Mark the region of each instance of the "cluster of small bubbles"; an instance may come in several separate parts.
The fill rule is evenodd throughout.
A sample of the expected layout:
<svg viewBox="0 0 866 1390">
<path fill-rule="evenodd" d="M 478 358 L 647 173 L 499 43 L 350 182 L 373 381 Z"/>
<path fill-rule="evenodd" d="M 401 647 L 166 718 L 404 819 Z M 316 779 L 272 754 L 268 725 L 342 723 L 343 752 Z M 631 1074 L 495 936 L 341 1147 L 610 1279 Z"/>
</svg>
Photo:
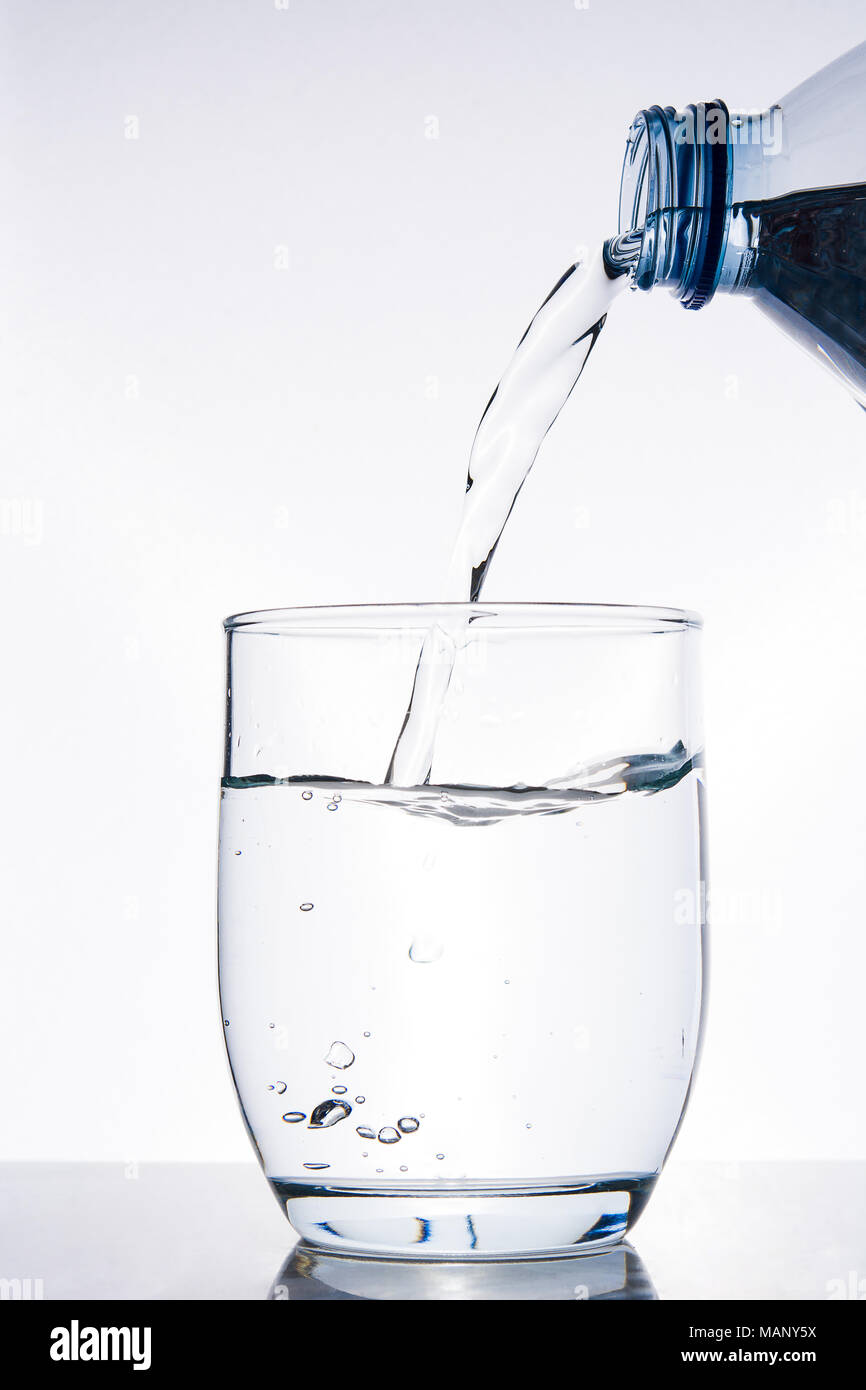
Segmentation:
<svg viewBox="0 0 866 1390">
<path fill-rule="evenodd" d="M 333 1087 L 332 1088 L 332 1094 L 337 1095 L 342 1095 L 347 1093 L 347 1087 L 343 1085 L 338 1085 Z"/>
<path fill-rule="evenodd" d="M 326 1063 L 339 1069 L 346 1069 L 354 1063 L 355 1055 L 345 1043 L 340 1041 L 334 1041 L 324 1059 Z"/>
<path fill-rule="evenodd" d="M 356 1133 L 361 1137 L 365 1139 L 376 1139 L 376 1132 L 371 1128 L 367 1126 L 358 1126 L 356 1129 Z"/>
<path fill-rule="evenodd" d="M 364 1104 L 366 1099 L 364 1095 L 359 1095 L 355 1097 L 355 1104 Z"/>
<path fill-rule="evenodd" d="M 296 1124 L 302 1122 L 306 1117 L 305 1113 L 300 1111 L 291 1111 L 282 1116 L 284 1122 L 291 1124 Z"/>
<path fill-rule="evenodd" d="M 313 799 L 312 798 L 313 793 L 309 790 L 302 791 L 302 799 L 307 800 Z"/>
<path fill-rule="evenodd" d="M 303 1163 L 303 1167 L 308 1170 L 319 1171 L 327 1169 L 331 1166 L 327 1163 L 308 1163 Z"/>
<path fill-rule="evenodd" d="M 378 1139 L 380 1143 L 389 1145 L 400 1141 L 401 1136 L 397 1129 L 390 1126 L 386 1126 L 379 1130 Z"/>
<path fill-rule="evenodd" d="M 407 1116 L 398 1119 L 398 1127 L 400 1131 L 405 1134 L 413 1133 L 419 1129 L 419 1121 L 416 1117 Z"/>
<path fill-rule="evenodd" d="M 304 912 L 308 912 L 312 910 L 315 905 L 311 902 L 305 902 L 300 905 L 300 911 Z"/>
<path fill-rule="evenodd" d="M 315 1107 L 310 1116 L 308 1128 L 317 1128 L 330 1127 L 348 1117 L 351 1113 L 351 1106 L 342 1101 L 326 1100 Z"/>
</svg>

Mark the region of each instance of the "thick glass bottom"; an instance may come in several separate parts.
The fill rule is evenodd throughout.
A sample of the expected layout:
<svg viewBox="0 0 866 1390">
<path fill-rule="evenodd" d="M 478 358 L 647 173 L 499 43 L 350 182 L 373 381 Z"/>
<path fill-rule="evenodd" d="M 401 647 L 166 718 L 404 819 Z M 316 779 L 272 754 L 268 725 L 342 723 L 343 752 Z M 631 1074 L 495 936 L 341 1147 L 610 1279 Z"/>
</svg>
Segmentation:
<svg viewBox="0 0 866 1390">
<path fill-rule="evenodd" d="M 321 1184 L 269 1177 L 269 1181 L 292 1226 L 304 1240 L 316 1246 L 353 1253 L 424 1260 L 455 1259 L 527 1258 L 596 1250 L 619 1242 L 643 1210 L 657 1179 L 657 1174 L 630 1174 L 581 1179 L 567 1179 L 530 1183 L 438 1183 L 393 1186 Z"/>
</svg>

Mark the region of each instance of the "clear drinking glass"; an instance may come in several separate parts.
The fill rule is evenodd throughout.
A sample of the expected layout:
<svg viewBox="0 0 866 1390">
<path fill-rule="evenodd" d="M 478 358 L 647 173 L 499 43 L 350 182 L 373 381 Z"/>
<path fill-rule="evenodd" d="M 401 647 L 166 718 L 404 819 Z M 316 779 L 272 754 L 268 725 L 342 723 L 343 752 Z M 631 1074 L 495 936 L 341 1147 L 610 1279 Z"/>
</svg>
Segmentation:
<svg viewBox="0 0 866 1390">
<path fill-rule="evenodd" d="M 319 1246 L 429 1258 L 536 1254 L 597 1248 L 619 1239 L 645 1206 L 681 1121 L 698 1055 L 705 965 L 702 740 L 697 660 L 700 620 L 679 610 L 611 606 L 486 603 L 312 608 L 245 614 L 229 619 L 226 760 L 221 803 L 219 917 L 220 986 L 226 1044 L 246 1125 L 272 1188 L 296 1231 Z M 391 786 L 386 779 L 424 643 L 448 667 L 436 688 L 435 737 L 430 778 L 420 787 Z"/>
</svg>

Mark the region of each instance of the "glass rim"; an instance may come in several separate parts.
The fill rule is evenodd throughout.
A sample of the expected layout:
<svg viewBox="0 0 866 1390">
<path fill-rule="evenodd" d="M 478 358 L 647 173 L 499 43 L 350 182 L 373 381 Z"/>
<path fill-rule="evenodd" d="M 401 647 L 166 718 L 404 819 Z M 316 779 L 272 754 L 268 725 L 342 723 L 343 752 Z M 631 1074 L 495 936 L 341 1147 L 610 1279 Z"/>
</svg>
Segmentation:
<svg viewBox="0 0 866 1390">
<path fill-rule="evenodd" d="M 479 600 L 475 602 L 432 602 L 317 605 L 278 608 L 237 613 L 224 618 L 223 627 L 227 633 L 259 633 L 263 635 L 279 635 L 318 631 L 344 632 L 391 629 L 424 631 L 441 619 L 463 615 L 474 622 L 488 620 L 497 626 L 525 630 L 556 628 L 590 632 L 607 631 L 645 634 L 703 628 L 703 617 L 695 611 L 663 606 L 572 602 L 492 601 Z"/>
</svg>

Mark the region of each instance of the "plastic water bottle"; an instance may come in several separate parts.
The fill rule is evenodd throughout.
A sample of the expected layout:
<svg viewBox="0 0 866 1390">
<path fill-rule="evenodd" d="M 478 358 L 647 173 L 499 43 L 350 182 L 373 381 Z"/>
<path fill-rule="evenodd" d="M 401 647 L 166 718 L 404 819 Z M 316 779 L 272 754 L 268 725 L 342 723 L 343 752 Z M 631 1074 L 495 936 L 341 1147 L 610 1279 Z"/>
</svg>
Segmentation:
<svg viewBox="0 0 866 1390">
<path fill-rule="evenodd" d="M 701 309 L 719 291 L 747 295 L 779 326 L 841 379 L 860 404 L 866 407 L 866 42 L 821 70 L 766 111 L 732 113 L 722 100 L 696 103 L 681 111 L 657 105 L 636 114 L 629 131 L 622 173 L 618 235 L 605 244 L 605 260 L 610 273 L 629 271 L 635 289 L 666 285 L 687 309 Z"/>
</svg>

